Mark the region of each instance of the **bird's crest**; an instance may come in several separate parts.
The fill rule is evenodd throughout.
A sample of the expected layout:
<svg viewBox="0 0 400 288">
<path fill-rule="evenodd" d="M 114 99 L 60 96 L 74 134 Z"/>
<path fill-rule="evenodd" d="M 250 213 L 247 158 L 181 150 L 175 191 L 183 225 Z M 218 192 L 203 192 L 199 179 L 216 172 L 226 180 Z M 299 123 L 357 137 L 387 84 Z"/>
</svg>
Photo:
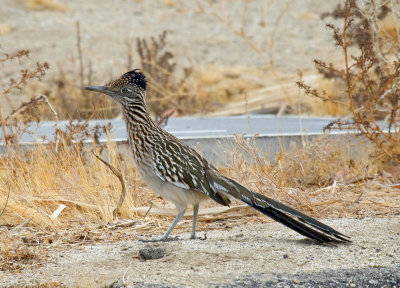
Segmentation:
<svg viewBox="0 0 400 288">
<path fill-rule="evenodd" d="M 113 88 L 115 87 L 119 87 L 123 85 L 130 85 L 135 86 L 144 90 L 146 90 L 147 84 L 146 78 L 145 78 L 144 74 L 139 71 L 139 69 L 135 69 L 133 70 L 128 72 L 124 74 L 119 78 L 107 85 Z"/>
</svg>

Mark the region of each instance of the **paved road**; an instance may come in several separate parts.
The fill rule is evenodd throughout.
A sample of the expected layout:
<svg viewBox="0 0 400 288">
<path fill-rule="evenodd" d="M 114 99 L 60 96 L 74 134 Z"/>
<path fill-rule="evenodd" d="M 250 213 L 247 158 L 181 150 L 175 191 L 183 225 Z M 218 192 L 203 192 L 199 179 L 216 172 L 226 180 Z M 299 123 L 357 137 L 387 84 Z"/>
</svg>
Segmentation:
<svg viewBox="0 0 400 288">
<path fill-rule="evenodd" d="M 240 288 L 244 287 L 253 288 L 257 287 L 296 288 L 313 288 L 322 287 L 326 288 L 349 287 L 378 288 L 396 288 L 400 287 L 400 265 L 393 267 L 384 267 L 357 269 L 329 270 L 320 272 L 308 273 L 286 274 L 277 274 L 273 276 L 274 280 L 263 281 L 262 278 L 271 278 L 271 274 L 265 274 L 259 273 L 251 275 L 247 275 L 234 280 L 230 279 L 223 283 L 210 283 L 209 287 L 222 288 Z M 168 287 L 175 288 L 183 286 L 138 283 L 130 287 L 159 288 L 163 288 Z M 115 288 L 125 287 L 121 282 L 114 282 L 108 287 Z"/>
<path fill-rule="evenodd" d="M 180 139 L 188 145 L 196 148 L 208 159 L 212 159 L 214 165 L 219 165 L 224 166 L 229 165 L 229 158 L 225 152 L 230 152 L 236 147 L 234 139 L 234 134 L 241 135 L 246 133 L 246 137 L 251 137 L 257 134 L 255 142 L 260 151 L 269 156 L 272 162 L 282 147 L 287 147 L 292 143 L 296 143 L 300 146 L 304 140 L 323 134 L 323 127 L 333 120 L 332 118 L 312 118 L 292 116 L 278 117 L 270 115 L 252 115 L 250 116 L 208 117 L 183 117 L 170 119 L 165 129 Z M 24 147 L 28 149 L 35 143 L 45 143 L 52 140 L 56 126 L 56 122 L 45 122 L 37 124 L 33 122 L 28 132 L 22 135 L 20 142 Z M 93 120 L 89 122 L 89 127 L 93 128 L 97 125 L 102 125 L 111 124 L 111 134 L 122 154 L 130 155 L 130 151 L 127 143 L 127 134 L 125 124 L 123 120 Z M 334 131 L 329 133 L 330 137 L 342 137 L 339 135 L 348 134 L 350 131 Z M 58 124 L 60 128 L 65 130 L 69 122 L 61 120 Z M 104 134 L 99 140 L 104 143 L 108 142 Z M 347 142 L 356 140 L 355 136 L 346 139 Z M 4 151 L 1 146 L 5 147 L 0 144 L 0 151 Z M 92 139 L 86 141 L 90 143 Z"/>
<path fill-rule="evenodd" d="M 261 137 L 266 136 L 270 137 L 285 136 L 290 136 L 304 134 L 314 135 L 323 133 L 323 127 L 327 125 L 334 118 L 313 118 L 292 116 L 278 117 L 271 115 L 253 115 L 249 116 L 209 117 L 182 117 L 169 119 L 168 124 L 165 129 L 177 137 L 184 140 L 191 139 L 217 138 L 232 137 L 233 133 L 240 134 L 246 133 L 249 136 L 253 136 L 256 132 Z M 33 123 L 28 132 L 21 137 L 21 142 L 26 143 L 36 143 L 47 139 L 52 140 L 56 126 L 56 122 L 50 120 L 49 122 Z M 125 124 L 123 120 L 91 120 L 88 127 L 94 127 L 97 125 L 105 125 L 109 122 L 112 126 L 112 131 L 113 138 L 117 141 L 122 141 L 127 139 L 127 134 Z M 68 125 L 69 121 L 59 121 L 59 127 L 63 129 Z M 99 140 L 107 141 L 105 134 Z M 0 138 L 3 134 L 0 130 Z"/>
<path fill-rule="evenodd" d="M 387 287 L 400 287 L 400 266 L 395 267 L 385 267 L 375 268 L 353 269 L 333 270 L 311 273 L 303 273 L 291 275 L 285 274 L 276 275 L 275 280 L 263 282 L 259 280 L 261 274 L 250 275 L 234 281 L 233 284 L 217 284 L 213 287 L 268 287 L 287 288 L 291 287 L 302 288 L 306 288 L 325 287 L 323 288 L 350 287 L 378 288 Z"/>
</svg>

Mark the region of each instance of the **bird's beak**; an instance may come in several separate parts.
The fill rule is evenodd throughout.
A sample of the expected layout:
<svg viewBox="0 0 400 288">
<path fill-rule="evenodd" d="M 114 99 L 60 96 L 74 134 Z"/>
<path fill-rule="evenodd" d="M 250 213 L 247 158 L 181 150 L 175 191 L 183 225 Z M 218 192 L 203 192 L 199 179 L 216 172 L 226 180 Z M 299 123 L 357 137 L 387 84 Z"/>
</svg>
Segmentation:
<svg viewBox="0 0 400 288">
<path fill-rule="evenodd" d="M 84 88 L 87 90 L 103 93 L 107 94 L 108 90 L 109 91 L 108 87 L 104 86 L 88 86 Z"/>
</svg>

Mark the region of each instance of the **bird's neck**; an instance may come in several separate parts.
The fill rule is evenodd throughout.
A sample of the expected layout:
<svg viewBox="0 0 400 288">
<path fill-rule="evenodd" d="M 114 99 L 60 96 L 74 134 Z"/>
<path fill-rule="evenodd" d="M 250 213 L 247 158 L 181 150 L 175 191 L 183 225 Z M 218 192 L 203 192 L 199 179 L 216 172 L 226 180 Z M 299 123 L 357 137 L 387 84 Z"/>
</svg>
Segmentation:
<svg viewBox="0 0 400 288">
<path fill-rule="evenodd" d="M 149 115 L 147 107 L 145 103 L 139 103 L 133 102 L 135 103 L 132 103 L 121 105 L 121 107 L 123 114 L 124 118 L 128 124 L 129 121 L 130 122 L 137 124 L 151 125 L 154 124 Z"/>
<path fill-rule="evenodd" d="M 160 128 L 151 118 L 147 110 L 147 105 L 136 105 L 132 104 L 122 106 L 122 110 L 124 118 L 126 122 L 130 146 L 132 147 L 136 161 L 139 161 L 143 155 L 143 153 L 149 152 L 151 148 L 152 139 L 153 135 L 157 133 Z"/>
</svg>

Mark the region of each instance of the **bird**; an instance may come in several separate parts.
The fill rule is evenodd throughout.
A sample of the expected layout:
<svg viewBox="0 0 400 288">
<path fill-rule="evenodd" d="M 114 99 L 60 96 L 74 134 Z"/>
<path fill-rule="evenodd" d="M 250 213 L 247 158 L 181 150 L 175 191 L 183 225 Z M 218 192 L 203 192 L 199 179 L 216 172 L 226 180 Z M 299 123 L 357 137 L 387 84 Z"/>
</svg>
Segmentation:
<svg viewBox="0 0 400 288">
<path fill-rule="evenodd" d="M 128 140 L 136 167 L 142 179 L 153 191 L 164 199 L 173 203 L 178 213 L 171 225 L 162 236 L 146 240 L 150 242 L 167 241 L 172 231 L 184 214 L 188 207 L 193 206 L 193 221 L 191 233 L 191 239 L 196 239 L 196 225 L 199 207 L 200 203 L 210 198 L 221 205 L 229 206 L 232 198 L 243 202 L 280 223 L 317 243 L 330 243 L 350 242 L 350 238 L 327 225 L 309 216 L 286 205 L 256 192 L 225 176 L 194 149 L 183 143 L 177 138 L 163 129 L 151 119 L 146 103 L 147 81 L 145 75 L 138 68 L 124 74 L 119 78 L 103 86 L 88 86 L 84 89 L 105 94 L 120 104 L 128 135 Z"/>
</svg>

